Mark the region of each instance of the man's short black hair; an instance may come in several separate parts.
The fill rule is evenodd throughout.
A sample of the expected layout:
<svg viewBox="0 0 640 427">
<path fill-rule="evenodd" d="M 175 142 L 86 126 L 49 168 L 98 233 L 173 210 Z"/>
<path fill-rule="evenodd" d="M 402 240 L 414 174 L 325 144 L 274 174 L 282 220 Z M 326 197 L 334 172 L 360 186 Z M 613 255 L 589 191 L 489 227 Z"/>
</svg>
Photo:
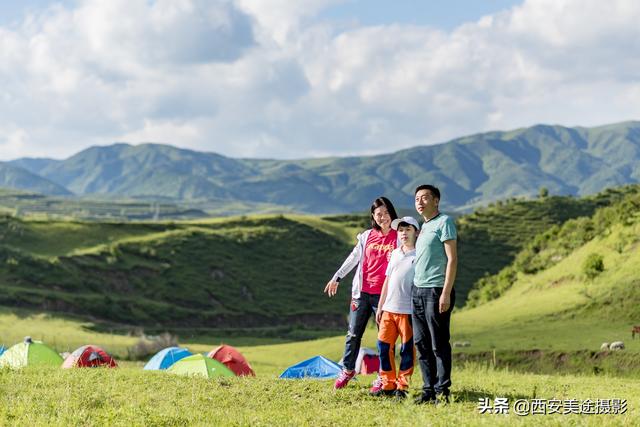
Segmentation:
<svg viewBox="0 0 640 427">
<path fill-rule="evenodd" d="M 370 211 L 371 215 L 370 219 L 372 228 L 376 230 L 380 230 L 380 228 L 376 222 L 374 218 L 373 214 L 376 209 L 381 206 L 385 206 L 386 207 L 392 221 L 398 218 L 396 211 L 393 205 L 389 199 L 383 196 L 381 196 L 373 201 Z"/>
<path fill-rule="evenodd" d="M 435 198 L 440 199 L 440 190 L 436 187 L 432 185 L 426 184 L 424 184 L 419 186 L 415 188 L 414 197 L 419 191 L 424 190 L 429 190 L 433 196 Z"/>
</svg>

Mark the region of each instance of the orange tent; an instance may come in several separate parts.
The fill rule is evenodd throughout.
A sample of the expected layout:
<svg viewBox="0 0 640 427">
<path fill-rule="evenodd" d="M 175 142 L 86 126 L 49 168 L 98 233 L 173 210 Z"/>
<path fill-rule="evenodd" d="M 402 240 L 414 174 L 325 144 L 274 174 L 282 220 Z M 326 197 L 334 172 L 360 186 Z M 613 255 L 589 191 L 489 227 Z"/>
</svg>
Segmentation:
<svg viewBox="0 0 640 427">
<path fill-rule="evenodd" d="M 244 357 L 238 350 L 231 346 L 227 345 L 221 345 L 210 352 L 207 356 L 222 363 L 233 372 L 234 372 L 236 376 L 255 376 L 255 374 L 247 360 Z"/>
</svg>

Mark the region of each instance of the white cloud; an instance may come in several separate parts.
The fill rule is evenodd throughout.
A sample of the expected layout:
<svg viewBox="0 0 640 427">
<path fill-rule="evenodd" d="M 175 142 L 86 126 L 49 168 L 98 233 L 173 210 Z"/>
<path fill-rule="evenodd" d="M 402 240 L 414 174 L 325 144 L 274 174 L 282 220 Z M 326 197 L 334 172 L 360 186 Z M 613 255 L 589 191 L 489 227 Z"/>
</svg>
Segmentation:
<svg viewBox="0 0 640 427">
<path fill-rule="evenodd" d="M 63 157 L 89 145 L 127 140 L 133 143 L 155 141 L 234 156 L 297 157 L 388 152 L 409 146 L 439 142 L 469 133 L 518 127 L 544 122 L 571 125 L 592 125 L 640 117 L 640 79 L 636 78 L 640 62 L 640 3 L 632 0 L 530 0 L 517 7 L 463 25 L 449 32 L 409 25 L 339 28 L 314 18 L 321 9 L 340 0 L 210 0 L 84 0 L 74 10 L 55 6 L 27 19 L 20 28 L 0 28 L 0 94 L 0 160 L 27 155 Z"/>
</svg>

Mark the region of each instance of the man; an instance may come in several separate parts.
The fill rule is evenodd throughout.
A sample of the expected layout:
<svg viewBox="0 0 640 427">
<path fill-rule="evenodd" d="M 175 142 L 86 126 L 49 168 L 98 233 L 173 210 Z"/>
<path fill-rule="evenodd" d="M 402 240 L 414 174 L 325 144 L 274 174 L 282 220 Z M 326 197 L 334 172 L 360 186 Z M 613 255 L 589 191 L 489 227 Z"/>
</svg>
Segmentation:
<svg viewBox="0 0 640 427">
<path fill-rule="evenodd" d="M 424 384 L 421 396 L 416 399 L 416 403 L 437 403 L 437 397 L 448 403 L 451 378 L 450 316 L 455 302 L 455 293 L 453 288 L 457 267 L 457 232 L 452 218 L 439 212 L 440 190 L 432 185 L 419 185 L 415 191 L 415 208 L 424 220 L 422 227 L 416 242 L 416 251 L 414 285 L 412 291 L 412 304 L 413 308 L 412 319 L 415 344 L 419 354 L 418 360 Z"/>
</svg>

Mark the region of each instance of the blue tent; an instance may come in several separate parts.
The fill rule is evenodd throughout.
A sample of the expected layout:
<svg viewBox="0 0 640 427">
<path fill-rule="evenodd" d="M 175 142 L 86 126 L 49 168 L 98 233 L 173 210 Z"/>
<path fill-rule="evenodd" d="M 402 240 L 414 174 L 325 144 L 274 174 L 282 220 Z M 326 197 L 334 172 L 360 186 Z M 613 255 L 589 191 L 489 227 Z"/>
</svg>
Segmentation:
<svg viewBox="0 0 640 427">
<path fill-rule="evenodd" d="M 144 367 L 145 370 L 163 370 L 168 368 L 176 362 L 184 358 L 193 355 L 190 351 L 185 348 L 175 347 L 169 347 L 160 351 L 154 355 Z"/>
<path fill-rule="evenodd" d="M 286 369 L 280 376 L 280 378 L 297 379 L 306 378 L 327 379 L 336 378 L 341 371 L 342 368 L 336 363 L 322 356 L 316 356 L 312 358 L 301 362 Z"/>
<path fill-rule="evenodd" d="M 6 348 L 4 346 L 0 345 L 0 357 L 6 350 Z"/>
</svg>

